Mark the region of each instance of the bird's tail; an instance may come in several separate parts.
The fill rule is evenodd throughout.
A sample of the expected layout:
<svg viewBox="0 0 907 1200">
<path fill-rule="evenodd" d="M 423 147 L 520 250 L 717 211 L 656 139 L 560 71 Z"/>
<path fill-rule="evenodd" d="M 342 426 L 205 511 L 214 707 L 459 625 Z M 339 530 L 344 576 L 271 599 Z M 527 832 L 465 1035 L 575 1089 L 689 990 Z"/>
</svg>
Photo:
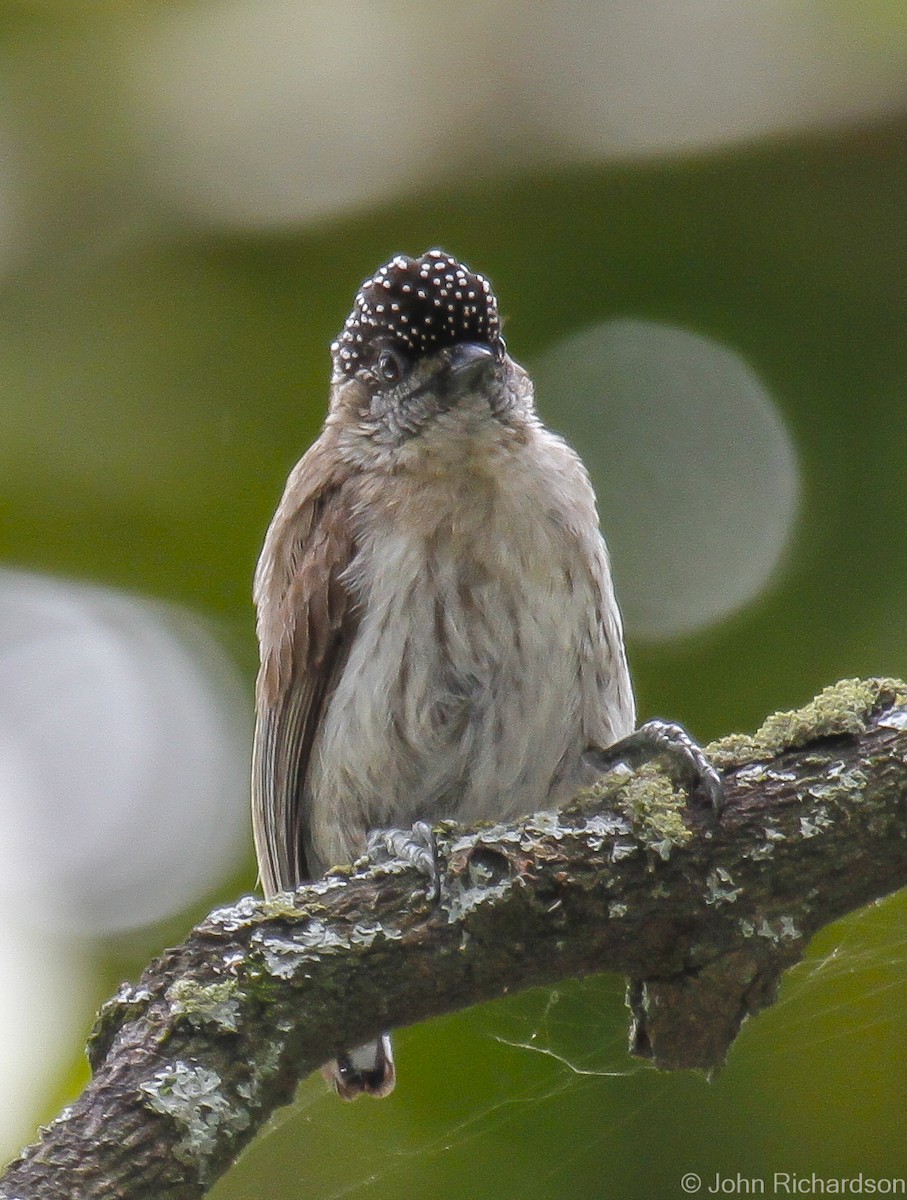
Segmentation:
<svg viewBox="0 0 907 1200">
<path fill-rule="evenodd" d="M 322 1075 L 334 1085 L 339 1096 L 345 1100 L 352 1100 L 365 1093 L 379 1099 L 389 1095 L 395 1085 L 395 1070 L 391 1040 L 387 1033 L 378 1039 L 349 1052 L 342 1053 L 322 1067 Z"/>
</svg>

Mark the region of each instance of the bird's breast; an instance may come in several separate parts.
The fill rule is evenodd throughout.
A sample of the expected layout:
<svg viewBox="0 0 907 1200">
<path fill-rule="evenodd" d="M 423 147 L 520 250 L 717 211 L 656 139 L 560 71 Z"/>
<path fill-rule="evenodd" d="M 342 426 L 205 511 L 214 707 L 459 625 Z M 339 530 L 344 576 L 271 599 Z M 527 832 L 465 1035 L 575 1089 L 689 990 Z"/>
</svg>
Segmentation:
<svg viewBox="0 0 907 1200">
<path fill-rule="evenodd" d="M 550 486 L 524 474 L 510 478 L 479 470 L 421 480 L 421 487 L 384 491 L 381 511 L 371 510 L 348 581 L 356 595 L 361 621 L 347 664 L 326 712 L 309 781 L 315 824 L 352 827 L 406 826 L 418 819 L 501 819 L 555 803 L 574 782 L 588 730 L 583 730 L 610 651 L 600 618 L 602 572 L 608 573 L 605 551 L 593 522 L 586 541 L 571 534 Z M 325 857 L 335 861 L 337 845 Z"/>
</svg>

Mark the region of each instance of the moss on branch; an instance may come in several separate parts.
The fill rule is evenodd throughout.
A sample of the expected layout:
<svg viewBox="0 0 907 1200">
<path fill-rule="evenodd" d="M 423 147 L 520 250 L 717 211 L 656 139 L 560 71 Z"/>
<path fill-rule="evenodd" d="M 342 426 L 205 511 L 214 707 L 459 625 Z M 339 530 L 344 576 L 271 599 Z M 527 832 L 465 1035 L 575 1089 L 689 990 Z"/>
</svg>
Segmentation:
<svg viewBox="0 0 907 1200">
<path fill-rule="evenodd" d="M 773 715 L 754 735 L 725 737 L 707 749 L 726 774 L 726 807 L 720 819 L 688 798 L 657 766 L 612 771 L 561 812 L 535 814 L 511 825 L 464 829 L 446 823 L 437 832 L 441 877 L 440 902 L 426 893 L 425 881 L 402 862 L 362 863 L 268 903 L 249 897 L 215 911 L 180 945 L 163 953 L 134 985 L 124 985 L 100 1012 L 88 1050 L 95 1075 L 87 1089 L 0 1178 L 0 1200 L 47 1200 L 61 1196 L 189 1200 L 203 1195 L 277 1106 L 290 1102 L 298 1082 L 345 1044 L 528 986 L 608 970 L 628 976 L 632 1047 L 662 1068 L 711 1068 L 722 1061 L 744 1018 L 772 1001 L 781 973 L 801 956 L 810 936 L 824 924 L 907 883 L 907 686 L 893 679 L 837 683 L 800 711 Z"/>
</svg>

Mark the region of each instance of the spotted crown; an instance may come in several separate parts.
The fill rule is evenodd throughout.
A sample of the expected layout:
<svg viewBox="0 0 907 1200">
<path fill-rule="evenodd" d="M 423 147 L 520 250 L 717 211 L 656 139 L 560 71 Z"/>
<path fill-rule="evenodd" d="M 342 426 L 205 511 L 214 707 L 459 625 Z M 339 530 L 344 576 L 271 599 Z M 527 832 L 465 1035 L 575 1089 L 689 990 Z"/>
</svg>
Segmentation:
<svg viewBox="0 0 907 1200">
<path fill-rule="evenodd" d="M 414 359 L 450 345 L 463 342 L 493 343 L 499 334 L 500 326 L 496 298 L 487 279 L 471 271 L 442 249 L 431 249 L 417 259 L 402 255 L 396 256 L 362 284 L 342 332 L 331 348 L 337 368 L 344 374 L 352 376 L 359 370 L 373 366 L 382 348 L 391 345 Z"/>
</svg>

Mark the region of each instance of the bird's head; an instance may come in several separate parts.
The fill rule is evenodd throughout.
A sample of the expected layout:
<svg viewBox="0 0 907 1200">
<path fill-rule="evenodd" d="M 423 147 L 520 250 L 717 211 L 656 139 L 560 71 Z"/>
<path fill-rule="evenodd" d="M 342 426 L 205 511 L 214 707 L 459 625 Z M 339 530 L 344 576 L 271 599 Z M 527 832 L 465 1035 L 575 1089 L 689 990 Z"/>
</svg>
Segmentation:
<svg viewBox="0 0 907 1200">
<path fill-rule="evenodd" d="M 497 302 L 487 278 L 472 271 L 441 249 L 431 249 L 417 259 L 398 254 L 362 284 L 342 332 L 332 346 L 334 409 L 355 414 L 362 428 L 380 440 L 401 443 L 442 424 L 450 428 L 504 418 L 513 407 L 524 372 L 510 360 L 501 334 Z"/>
</svg>

